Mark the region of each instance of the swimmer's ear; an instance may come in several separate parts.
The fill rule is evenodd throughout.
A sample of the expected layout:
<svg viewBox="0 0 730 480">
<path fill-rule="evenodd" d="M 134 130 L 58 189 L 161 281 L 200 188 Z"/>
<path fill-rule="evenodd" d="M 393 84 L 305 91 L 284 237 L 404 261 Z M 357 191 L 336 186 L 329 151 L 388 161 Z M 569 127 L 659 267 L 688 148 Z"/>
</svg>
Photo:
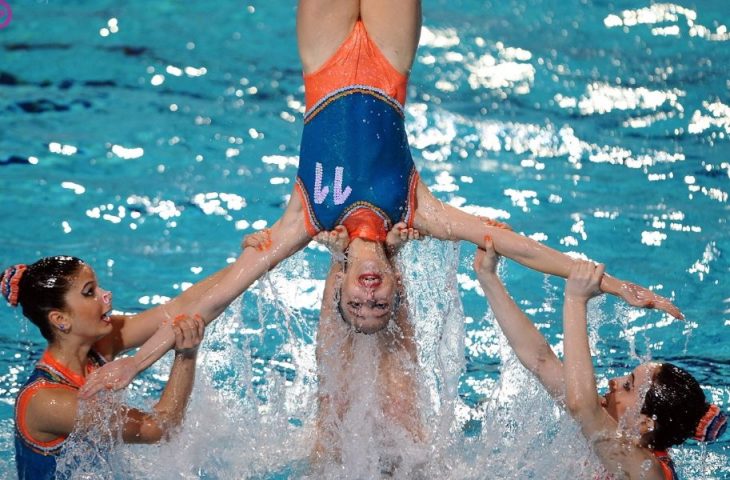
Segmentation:
<svg viewBox="0 0 730 480">
<path fill-rule="evenodd" d="M 57 329 L 62 332 L 68 332 L 70 327 L 70 322 L 65 313 L 61 311 L 57 310 L 52 310 L 48 315 L 48 319 L 50 324 Z"/>
</svg>

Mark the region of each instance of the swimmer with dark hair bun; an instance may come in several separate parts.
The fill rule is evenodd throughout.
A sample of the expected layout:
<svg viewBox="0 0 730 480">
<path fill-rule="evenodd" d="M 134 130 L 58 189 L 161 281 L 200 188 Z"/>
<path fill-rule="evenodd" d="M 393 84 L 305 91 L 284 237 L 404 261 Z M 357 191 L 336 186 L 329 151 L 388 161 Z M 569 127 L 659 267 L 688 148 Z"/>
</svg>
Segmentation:
<svg viewBox="0 0 730 480">
<path fill-rule="evenodd" d="M 22 480 L 55 479 L 56 459 L 77 422 L 89 421 L 78 417 L 80 390 L 95 380 L 95 390 L 120 388 L 113 377 L 92 375 L 122 352 L 139 346 L 156 334 L 169 338 L 169 343 L 153 342 L 159 350 L 145 351 L 138 357 L 124 357 L 121 361 L 110 363 L 123 367 L 112 370 L 129 378 L 150 365 L 170 348 L 174 348 L 175 356 L 165 389 L 151 413 L 125 407 L 119 412 L 124 419 L 119 435 L 127 443 L 151 443 L 160 441 L 181 424 L 194 381 L 197 350 L 203 338 L 205 325 L 219 315 L 274 260 L 263 253 L 250 251 L 233 264 L 197 283 L 169 302 L 135 315 L 121 315 L 112 313 L 112 293 L 101 288 L 93 269 L 78 258 L 66 256 L 46 257 L 30 265 L 15 265 L 0 273 L 0 292 L 11 307 L 20 306 L 24 315 L 39 328 L 48 345 L 28 380 L 19 391 L 15 408 L 15 441 L 18 476 Z"/>
<path fill-rule="evenodd" d="M 650 362 L 639 365 L 629 375 L 609 380 L 609 391 L 603 396 L 598 395 L 587 331 L 587 302 L 599 293 L 604 272 L 603 266 L 586 261 L 577 262 L 572 268 L 565 287 L 564 320 L 564 357 L 562 364 L 541 334 L 510 297 L 496 271 L 498 260 L 491 238 L 485 238 L 484 249 L 479 250 L 474 261 L 474 268 L 496 320 L 521 363 L 531 371 L 557 401 L 565 406 L 572 417 L 578 422 L 585 437 L 609 474 L 624 475 L 619 478 L 639 478 L 649 480 L 678 480 L 668 449 L 691 438 L 701 442 L 713 441 L 723 434 L 727 425 L 726 417 L 715 404 L 708 403 L 698 381 L 684 370 L 670 363 Z"/>
</svg>

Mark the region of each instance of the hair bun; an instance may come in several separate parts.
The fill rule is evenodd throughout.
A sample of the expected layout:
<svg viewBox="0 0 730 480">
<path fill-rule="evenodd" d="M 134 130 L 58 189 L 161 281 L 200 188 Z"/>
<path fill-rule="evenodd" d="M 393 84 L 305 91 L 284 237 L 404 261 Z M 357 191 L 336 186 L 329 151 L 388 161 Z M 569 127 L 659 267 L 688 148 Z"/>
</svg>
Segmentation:
<svg viewBox="0 0 730 480">
<path fill-rule="evenodd" d="M 727 417 L 723 414 L 718 406 L 714 404 L 710 404 L 709 408 L 700 421 L 695 431 L 694 438 L 699 441 L 706 442 L 710 442 L 714 441 L 722 435 L 727 426 Z"/>
<path fill-rule="evenodd" d="M 25 270 L 27 269 L 27 266 L 23 264 L 17 264 L 19 265 L 12 266 L 6 269 L 0 283 L 0 292 L 6 299 L 11 306 L 15 307 L 18 303 L 19 287 L 19 283 Z"/>
</svg>

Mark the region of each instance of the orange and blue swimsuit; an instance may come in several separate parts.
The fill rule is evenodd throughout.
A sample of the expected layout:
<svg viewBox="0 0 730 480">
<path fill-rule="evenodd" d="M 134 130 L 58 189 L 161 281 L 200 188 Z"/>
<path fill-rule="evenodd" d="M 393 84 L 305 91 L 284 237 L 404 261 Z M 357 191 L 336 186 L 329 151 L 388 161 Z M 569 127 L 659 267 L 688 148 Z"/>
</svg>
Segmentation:
<svg viewBox="0 0 730 480">
<path fill-rule="evenodd" d="M 311 236 L 342 224 L 347 228 L 351 238 L 363 238 L 374 241 L 383 241 L 394 223 L 405 222 L 412 227 L 416 205 L 415 194 L 418 177 L 411 155 L 405 130 L 403 106 L 405 101 L 407 78 L 393 67 L 368 35 L 362 22 L 358 20 L 352 32 L 335 53 L 320 69 L 304 76 L 306 107 L 296 188 L 304 206 L 306 231 Z"/>
<path fill-rule="evenodd" d="M 49 441 L 41 441 L 33 438 L 26 426 L 26 412 L 27 406 L 32 397 L 41 389 L 48 389 L 61 388 L 72 390 L 78 390 L 86 380 L 62 365 L 46 351 L 36 366 L 31 376 L 21 389 L 16 399 L 15 410 L 15 443 L 17 472 L 19 480 L 51 480 L 55 478 L 56 468 L 56 460 L 66 440 L 66 436 L 62 436 Z M 106 363 L 103 357 L 94 351 L 90 351 L 87 373 Z"/>
<path fill-rule="evenodd" d="M 659 460 L 662 471 L 666 480 L 678 480 L 678 478 L 673 461 L 669 455 L 667 451 L 653 451 L 655 457 Z"/>
<path fill-rule="evenodd" d="M 667 451 L 660 451 L 656 450 L 652 452 L 659 462 L 665 480 L 680 480 L 675 469 L 674 463 Z M 611 474 L 603 476 L 596 476 L 595 480 L 614 480 L 614 476 Z"/>
</svg>

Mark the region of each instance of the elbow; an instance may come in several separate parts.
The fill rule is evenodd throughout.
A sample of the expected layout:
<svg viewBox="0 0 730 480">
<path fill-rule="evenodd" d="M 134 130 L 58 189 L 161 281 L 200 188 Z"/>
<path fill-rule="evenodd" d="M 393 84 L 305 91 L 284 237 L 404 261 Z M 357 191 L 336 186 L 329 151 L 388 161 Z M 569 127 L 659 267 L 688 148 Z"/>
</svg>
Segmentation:
<svg viewBox="0 0 730 480">
<path fill-rule="evenodd" d="M 166 440 L 173 436 L 179 431 L 184 419 L 184 412 L 159 412 L 154 422 L 154 427 L 150 431 L 149 439 L 150 443 L 155 443 Z"/>
</svg>

